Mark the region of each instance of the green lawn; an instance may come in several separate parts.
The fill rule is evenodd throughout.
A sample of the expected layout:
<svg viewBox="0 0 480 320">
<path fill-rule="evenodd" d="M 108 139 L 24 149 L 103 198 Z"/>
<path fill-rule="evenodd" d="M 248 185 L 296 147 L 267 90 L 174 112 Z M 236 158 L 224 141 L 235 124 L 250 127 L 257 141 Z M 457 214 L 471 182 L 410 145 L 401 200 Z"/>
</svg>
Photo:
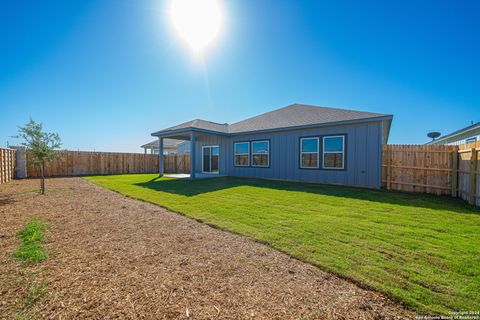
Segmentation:
<svg viewBox="0 0 480 320">
<path fill-rule="evenodd" d="M 450 311 L 480 310 L 480 210 L 472 208 L 460 201 L 445 197 L 334 186 L 233 178 L 220 178 L 194 181 L 163 178 L 159 179 L 153 174 L 98 176 L 86 178 L 100 185 L 129 196 L 151 202 L 210 224 L 263 241 L 278 249 L 330 271 L 382 292 L 421 312 L 446 313 Z"/>
</svg>

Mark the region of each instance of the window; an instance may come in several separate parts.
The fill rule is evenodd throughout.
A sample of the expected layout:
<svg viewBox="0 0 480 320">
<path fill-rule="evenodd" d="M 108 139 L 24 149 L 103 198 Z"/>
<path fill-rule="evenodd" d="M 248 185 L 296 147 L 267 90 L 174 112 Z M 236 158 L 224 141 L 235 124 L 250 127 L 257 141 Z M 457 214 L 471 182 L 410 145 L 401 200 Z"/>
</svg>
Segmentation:
<svg viewBox="0 0 480 320">
<path fill-rule="evenodd" d="M 269 165 L 269 141 L 254 141 L 250 144 L 252 144 L 252 166 L 259 167 L 268 167 Z"/>
<path fill-rule="evenodd" d="M 319 137 L 313 137 L 311 138 L 300 138 L 300 168 L 319 168 Z"/>
<path fill-rule="evenodd" d="M 234 165 L 237 166 L 249 166 L 249 159 L 250 153 L 249 146 L 249 142 L 237 142 L 239 143 L 234 143 Z"/>
<path fill-rule="evenodd" d="M 330 136 L 328 137 L 323 137 L 323 169 L 344 169 L 344 136 Z"/>
<path fill-rule="evenodd" d="M 466 139 L 465 143 L 467 144 L 476 142 L 477 141 L 477 137 L 474 137 Z"/>
</svg>

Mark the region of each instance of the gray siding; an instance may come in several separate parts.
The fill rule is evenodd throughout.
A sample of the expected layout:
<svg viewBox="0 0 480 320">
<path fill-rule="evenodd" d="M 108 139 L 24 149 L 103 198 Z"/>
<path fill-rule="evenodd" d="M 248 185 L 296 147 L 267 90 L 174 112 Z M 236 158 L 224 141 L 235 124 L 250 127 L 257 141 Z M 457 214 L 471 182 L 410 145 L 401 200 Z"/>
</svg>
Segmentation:
<svg viewBox="0 0 480 320">
<path fill-rule="evenodd" d="M 233 136 L 226 137 L 209 135 L 197 136 L 196 153 L 196 172 L 202 172 L 202 146 L 213 145 L 220 145 L 220 174 L 232 176 L 300 181 L 334 184 L 362 186 L 379 188 L 381 184 L 381 158 L 382 130 L 381 121 L 341 126 L 323 127 L 319 128 Z M 300 169 L 300 137 L 335 135 L 338 134 L 346 134 L 346 145 L 345 170 Z M 234 167 L 233 162 L 233 143 L 239 141 L 265 140 L 270 140 L 270 167 L 266 168 L 246 167 Z"/>
<path fill-rule="evenodd" d="M 220 146 L 220 155 L 219 174 L 223 175 L 227 174 L 227 167 L 226 169 L 227 162 L 225 161 L 226 157 L 227 146 L 228 142 L 226 138 L 222 136 L 208 135 L 198 135 L 197 133 L 196 137 L 195 154 L 196 152 L 195 163 L 195 173 L 202 173 L 202 146 Z"/>
<path fill-rule="evenodd" d="M 431 143 L 433 145 L 444 145 L 442 144 L 451 145 L 458 145 L 465 144 L 467 139 L 474 138 L 476 138 L 476 141 L 480 141 L 480 128 L 475 130 L 464 133 L 451 137 L 447 138 L 443 140 L 439 140 Z"/>
</svg>

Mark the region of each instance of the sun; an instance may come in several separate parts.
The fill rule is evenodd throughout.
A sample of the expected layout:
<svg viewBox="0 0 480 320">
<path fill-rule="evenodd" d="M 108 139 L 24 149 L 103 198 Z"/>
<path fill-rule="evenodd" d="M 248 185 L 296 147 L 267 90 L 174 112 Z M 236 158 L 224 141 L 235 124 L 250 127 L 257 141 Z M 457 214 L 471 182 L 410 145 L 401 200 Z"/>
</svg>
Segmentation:
<svg viewBox="0 0 480 320">
<path fill-rule="evenodd" d="M 217 38 L 222 28 L 223 20 L 222 12 L 218 0 L 171 0 L 170 13 L 172 22 L 175 29 L 179 35 L 190 47 L 194 53 L 199 54 L 203 53 L 208 46 Z"/>
</svg>

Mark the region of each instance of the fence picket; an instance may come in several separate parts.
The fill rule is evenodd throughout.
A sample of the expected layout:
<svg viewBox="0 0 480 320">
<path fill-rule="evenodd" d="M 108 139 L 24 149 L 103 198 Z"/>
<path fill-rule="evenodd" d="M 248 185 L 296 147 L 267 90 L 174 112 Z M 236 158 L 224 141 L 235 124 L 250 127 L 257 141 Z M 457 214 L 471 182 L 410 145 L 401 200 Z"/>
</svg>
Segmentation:
<svg viewBox="0 0 480 320">
<path fill-rule="evenodd" d="M 16 150 L 14 149 L 0 148 L 0 184 L 5 183 L 13 179 L 15 175 L 16 157 Z"/>
<path fill-rule="evenodd" d="M 158 173 L 159 155 L 151 154 L 120 153 L 102 152 L 70 151 L 60 151 L 59 158 L 46 164 L 45 173 L 45 177 L 60 176 L 69 176 L 113 174 L 136 173 Z M 178 161 L 179 155 L 175 154 L 164 155 L 164 173 L 189 173 L 189 161 L 185 159 L 190 157 L 188 154 L 182 155 L 183 161 Z M 27 177 L 40 177 L 40 172 L 38 166 L 32 163 L 30 155 L 27 154 Z"/>
</svg>

